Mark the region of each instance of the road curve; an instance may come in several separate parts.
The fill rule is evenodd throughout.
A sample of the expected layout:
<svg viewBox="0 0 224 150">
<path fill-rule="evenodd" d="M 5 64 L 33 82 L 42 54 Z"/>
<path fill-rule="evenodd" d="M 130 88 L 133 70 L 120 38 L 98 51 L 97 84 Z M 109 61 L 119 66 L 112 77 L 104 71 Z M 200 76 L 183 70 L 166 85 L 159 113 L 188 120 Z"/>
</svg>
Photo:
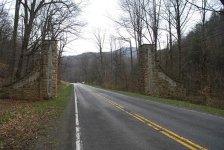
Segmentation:
<svg viewBox="0 0 224 150">
<path fill-rule="evenodd" d="M 118 93 L 100 89 L 81 84 L 74 84 L 75 94 L 77 97 L 77 105 L 79 125 L 80 132 L 79 132 L 81 140 L 80 145 L 82 150 L 159 150 L 190 149 L 194 150 L 201 149 L 224 150 L 224 118 L 195 111 L 159 103 L 152 101 L 124 95 Z"/>
</svg>

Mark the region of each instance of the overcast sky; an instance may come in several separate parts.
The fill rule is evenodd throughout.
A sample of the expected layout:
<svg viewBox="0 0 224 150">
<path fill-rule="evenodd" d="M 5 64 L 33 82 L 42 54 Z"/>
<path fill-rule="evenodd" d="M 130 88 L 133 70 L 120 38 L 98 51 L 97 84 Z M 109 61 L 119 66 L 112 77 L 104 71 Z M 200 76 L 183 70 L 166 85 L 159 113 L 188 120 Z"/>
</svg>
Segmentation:
<svg viewBox="0 0 224 150">
<path fill-rule="evenodd" d="M 104 31 L 102 32 L 106 32 L 106 37 L 105 41 L 106 43 L 103 49 L 103 51 L 109 51 L 109 46 L 108 41 L 109 41 L 108 37 L 111 35 L 116 35 L 117 31 L 116 32 L 115 26 L 116 26 L 112 19 L 118 19 L 121 12 L 119 9 L 118 2 L 120 0 L 88 0 L 88 2 L 87 6 L 83 9 L 82 20 L 86 21 L 87 22 L 87 26 L 83 28 L 82 33 L 82 39 L 79 39 L 75 41 L 68 45 L 65 51 L 64 55 L 77 55 L 86 52 L 98 52 L 96 45 L 93 40 L 93 33 L 98 29 L 100 29 Z M 186 27 L 187 30 L 184 31 L 184 35 L 194 28 L 195 24 L 199 21 L 201 20 L 200 16 L 196 10 L 192 14 L 190 21 Z M 160 33 L 160 41 L 161 47 L 159 48 L 163 48 L 166 42 L 166 38 L 161 38 L 162 37 L 166 37 L 166 33 L 165 35 Z M 215 5 L 217 5 L 217 1 L 219 3 L 221 2 L 218 0 L 210 0 L 210 4 Z"/>
<path fill-rule="evenodd" d="M 85 0 L 88 2 L 87 3 L 83 9 L 82 7 L 82 13 L 80 17 L 81 20 L 87 23 L 87 24 L 82 30 L 81 36 L 83 36 L 67 45 L 65 49 L 64 55 L 68 56 L 69 55 L 76 55 L 87 52 L 98 52 L 98 50 L 96 44 L 93 39 L 94 38 L 93 33 L 97 31 L 96 30 L 100 29 L 104 32 L 106 33 L 105 46 L 104 44 L 103 51 L 108 51 L 110 50 L 109 43 L 109 39 L 110 35 L 116 35 L 117 33 L 116 29 L 116 25 L 112 20 L 116 20 L 120 17 L 121 11 L 119 7 L 119 0 Z M 197 11 L 195 11 L 189 22 L 187 26 L 187 31 L 186 29 L 185 34 L 189 31 L 195 27 L 193 26 L 201 20 Z M 161 46 L 162 49 L 165 44 L 166 39 L 166 35 L 160 33 L 159 37 Z M 220 3 L 220 1 L 218 0 L 209 0 L 215 4 Z M 11 8 L 15 7 L 14 6 L 14 3 L 10 3 L 12 4 L 9 6 L 11 10 L 15 10 Z M 121 30 L 122 34 L 126 34 L 123 31 Z"/>
<path fill-rule="evenodd" d="M 70 43 L 65 50 L 64 56 L 65 55 L 77 55 L 86 52 L 98 52 L 96 45 L 93 40 L 93 34 L 97 29 L 101 29 L 106 32 L 106 35 L 110 35 L 112 33 L 116 32 L 114 28 L 114 23 L 111 18 L 117 18 L 119 15 L 119 9 L 118 5 L 117 0 L 89 0 L 87 6 L 82 10 L 83 12 L 81 17 L 84 21 L 88 22 L 87 23 L 86 27 L 83 28 L 82 33 L 82 38 L 81 38 Z M 109 51 L 109 49 L 108 44 L 105 44 L 104 52 L 105 51 Z M 108 41 L 107 39 L 104 40 Z"/>
</svg>

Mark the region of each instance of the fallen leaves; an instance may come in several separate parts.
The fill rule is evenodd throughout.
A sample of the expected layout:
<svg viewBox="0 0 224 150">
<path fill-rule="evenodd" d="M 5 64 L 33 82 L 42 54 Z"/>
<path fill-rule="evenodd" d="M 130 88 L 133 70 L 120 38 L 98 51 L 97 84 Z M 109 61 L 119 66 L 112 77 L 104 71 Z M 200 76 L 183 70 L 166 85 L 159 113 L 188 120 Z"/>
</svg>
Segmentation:
<svg viewBox="0 0 224 150">
<path fill-rule="evenodd" d="M 46 132 L 46 124 L 51 120 L 57 119 L 66 107 L 67 103 L 67 98 L 71 95 L 72 87 L 71 85 L 59 91 L 58 97 L 52 100 L 31 102 L 29 101 L 24 101 L 4 100 L 0 100 L 0 150 L 24 150 L 28 149 L 39 135 Z"/>
<path fill-rule="evenodd" d="M 0 112 L 0 137 L 5 140 L 1 142 L 0 143 L 0 149 L 8 150 L 12 150 L 14 149 L 18 150 L 27 149 L 29 145 L 36 136 L 40 130 L 45 130 L 43 129 L 41 124 L 43 124 L 58 110 L 56 109 L 46 109 L 46 111 L 41 112 L 37 112 L 36 109 L 37 106 L 40 107 L 41 103 L 44 103 L 44 101 L 39 103 L 35 102 L 31 103 L 30 102 L 21 104 L 10 102 L 10 104 L 5 103 L 4 105 L 10 105 L 12 106 L 7 106 L 8 109 Z"/>
</svg>

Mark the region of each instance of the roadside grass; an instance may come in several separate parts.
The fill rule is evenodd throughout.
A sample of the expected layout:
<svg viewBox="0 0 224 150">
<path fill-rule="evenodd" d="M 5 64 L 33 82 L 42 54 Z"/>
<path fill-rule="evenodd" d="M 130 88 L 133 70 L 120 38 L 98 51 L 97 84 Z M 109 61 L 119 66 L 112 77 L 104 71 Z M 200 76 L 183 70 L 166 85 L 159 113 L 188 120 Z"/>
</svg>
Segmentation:
<svg viewBox="0 0 224 150">
<path fill-rule="evenodd" d="M 203 105 L 198 104 L 194 104 L 187 101 L 174 99 L 164 98 L 151 96 L 138 93 L 123 91 L 111 89 L 108 89 L 108 90 L 129 96 L 137 97 L 138 98 L 142 98 L 148 100 L 154 101 L 165 104 L 181 107 L 185 108 L 202 112 L 213 114 L 213 115 L 224 116 L 224 110 L 222 109 L 215 108 Z M 104 88 L 99 86 L 91 85 L 89 85 L 97 88 L 106 89 Z"/>
<path fill-rule="evenodd" d="M 67 100 L 68 98 L 72 93 L 72 85 L 67 85 L 67 87 L 66 87 L 60 91 L 57 97 L 53 99 L 45 101 L 37 102 L 37 105 L 34 107 L 35 113 L 48 113 L 50 109 L 51 110 L 54 112 L 50 114 L 50 117 L 52 117 L 56 119 L 57 118 L 61 115 L 65 108 L 67 104 Z"/>
<path fill-rule="evenodd" d="M 47 135 L 48 122 L 58 119 L 64 111 L 66 107 L 68 98 L 72 93 L 72 84 L 64 84 L 59 90 L 58 97 L 50 100 L 45 100 L 32 102 L 24 101 L 12 101 L 0 103 L 0 107 L 4 107 L 8 108 L 0 112 L 0 150 L 5 149 L 3 150 L 16 149 L 28 149 L 32 144 L 39 134 L 43 135 Z"/>
</svg>

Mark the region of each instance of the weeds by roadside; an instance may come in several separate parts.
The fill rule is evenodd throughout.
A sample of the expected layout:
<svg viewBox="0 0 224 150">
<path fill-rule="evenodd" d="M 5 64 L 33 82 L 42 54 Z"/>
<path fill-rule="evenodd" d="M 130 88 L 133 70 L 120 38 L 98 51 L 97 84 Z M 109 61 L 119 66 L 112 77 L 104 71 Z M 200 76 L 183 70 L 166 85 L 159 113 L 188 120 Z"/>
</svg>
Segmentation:
<svg viewBox="0 0 224 150">
<path fill-rule="evenodd" d="M 0 150 L 11 150 L 15 149 L 18 150 L 23 149 L 27 149 L 29 146 L 38 135 L 39 134 L 46 134 L 46 124 L 49 120 L 56 119 L 62 114 L 67 104 L 67 98 L 71 95 L 72 91 L 72 85 L 67 85 L 58 92 L 58 97 L 50 100 L 31 102 L 23 101 L 11 101 L 7 102 L 3 101 L 0 101 L 0 107 L 5 108 L 5 109 L 0 110 Z"/>
</svg>

